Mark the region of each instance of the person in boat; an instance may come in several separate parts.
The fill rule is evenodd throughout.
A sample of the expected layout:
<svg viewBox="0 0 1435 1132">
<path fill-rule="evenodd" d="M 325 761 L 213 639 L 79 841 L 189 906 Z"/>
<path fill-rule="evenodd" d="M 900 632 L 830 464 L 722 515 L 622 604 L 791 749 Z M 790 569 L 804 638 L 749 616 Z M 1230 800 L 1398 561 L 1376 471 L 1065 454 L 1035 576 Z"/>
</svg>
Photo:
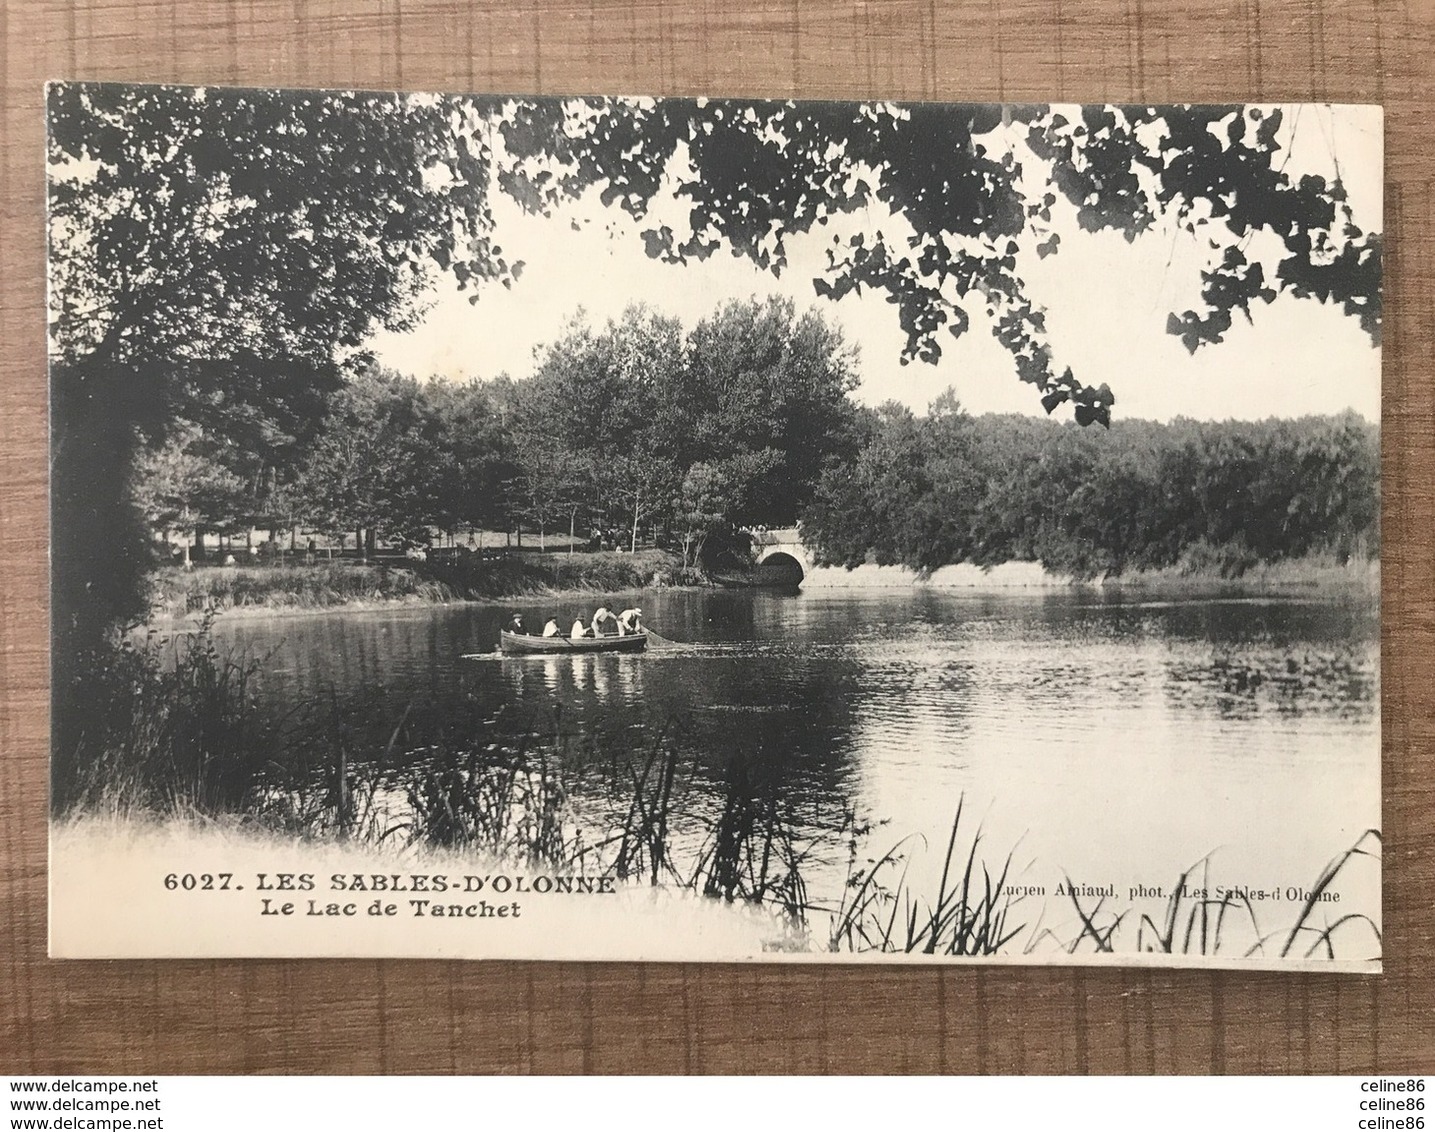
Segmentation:
<svg viewBox="0 0 1435 1132">
<path fill-rule="evenodd" d="M 633 635 L 642 631 L 641 621 L 642 611 L 638 606 L 623 610 L 617 617 L 618 630 L 620 635 Z"/>
<path fill-rule="evenodd" d="M 508 632 L 515 635 L 529 635 L 528 630 L 524 627 L 522 618 L 520 614 L 515 613 L 507 627 Z"/>
<path fill-rule="evenodd" d="M 593 637 L 608 635 L 613 635 L 617 633 L 617 617 L 604 605 L 600 605 L 592 620 L 591 628 Z"/>
<path fill-rule="evenodd" d="M 561 631 L 556 619 L 552 618 L 547 620 L 541 635 L 546 638 L 559 636 Z"/>
<path fill-rule="evenodd" d="M 576 640 L 585 638 L 589 635 L 587 627 L 580 617 L 574 621 L 570 635 L 570 638 Z"/>
</svg>

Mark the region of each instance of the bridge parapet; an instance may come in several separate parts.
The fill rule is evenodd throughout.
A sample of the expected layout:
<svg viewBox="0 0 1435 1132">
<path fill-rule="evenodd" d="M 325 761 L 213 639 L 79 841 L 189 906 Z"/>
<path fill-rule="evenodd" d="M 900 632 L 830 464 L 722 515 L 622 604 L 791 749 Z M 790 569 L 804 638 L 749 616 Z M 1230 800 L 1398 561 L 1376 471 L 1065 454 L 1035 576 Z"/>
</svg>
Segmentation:
<svg viewBox="0 0 1435 1132">
<path fill-rule="evenodd" d="M 775 565 L 784 558 L 792 561 L 804 577 L 815 568 L 811 554 L 803 543 L 796 527 L 751 532 L 756 553 L 755 565 L 760 566 L 771 561 Z"/>
<path fill-rule="evenodd" d="M 781 544 L 800 544 L 800 534 L 797 528 L 764 528 L 747 532 L 751 538 L 755 547 L 764 547 Z"/>
</svg>

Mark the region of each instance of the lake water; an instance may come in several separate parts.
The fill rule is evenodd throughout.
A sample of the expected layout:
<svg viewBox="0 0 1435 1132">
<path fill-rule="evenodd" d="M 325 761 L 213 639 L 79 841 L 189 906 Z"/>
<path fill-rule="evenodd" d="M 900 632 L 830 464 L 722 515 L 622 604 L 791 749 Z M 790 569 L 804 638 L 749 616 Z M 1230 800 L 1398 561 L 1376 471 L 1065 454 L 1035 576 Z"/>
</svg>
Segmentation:
<svg viewBox="0 0 1435 1132">
<path fill-rule="evenodd" d="M 681 789 L 693 814 L 717 808 L 734 762 L 781 800 L 797 844 L 811 847 L 805 871 L 814 901 L 840 897 L 850 846 L 837 832 L 847 812 L 874 824 L 858 854 L 870 858 L 901 842 L 916 886 L 934 881 L 959 799 L 964 800 L 963 845 L 981 827 L 981 856 L 995 869 L 1011 854 L 1013 882 L 1050 894 L 1063 879 L 1117 890 L 1112 906 L 1128 906 L 1135 885 L 1168 892 L 1181 873 L 1209 854 L 1211 880 L 1271 890 L 1311 885 L 1324 865 L 1379 821 L 1379 608 L 1368 598 L 1171 599 L 1088 588 L 983 595 L 919 589 L 859 592 L 667 591 L 640 595 L 650 628 L 687 646 L 648 654 L 464 659 L 494 649 L 499 627 L 516 607 L 469 605 L 220 620 L 219 636 L 265 657 L 260 691 L 277 714 L 321 703 L 380 752 L 400 714 L 439 720 L 459 713 L 492 736 L 590 730 L 639 747 L 661 729 L 683 752 Z M 1345 907 L 1379 915 L 1378 870 L 1343 874 Z M 591 615 L 593 603 L 554 598 L 518 606 L 530 624 Z M 702 830 L 678 830 L 695 851 Z M 597 796 L 573 802 L 600 811 Z"/>
</svg>

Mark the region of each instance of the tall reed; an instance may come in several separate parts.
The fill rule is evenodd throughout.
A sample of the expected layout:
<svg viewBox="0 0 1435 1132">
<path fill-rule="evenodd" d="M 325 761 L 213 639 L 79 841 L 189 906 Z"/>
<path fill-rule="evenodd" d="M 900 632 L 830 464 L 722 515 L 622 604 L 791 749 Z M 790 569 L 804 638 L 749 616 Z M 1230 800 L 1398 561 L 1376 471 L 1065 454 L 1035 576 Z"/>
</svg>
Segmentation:
<svg viewBox="0 0 1435 1132">
<path fill-rule="evenodd" d="M 737 902 L 770 907 L 781 915 L 789 931 L 800 935 L 806 931 L 809 900 L 803 869 L 815 843 L 800 848 L 790 818 L 770 781 L 761 781 L 751 757 L 740 753 L 730 759 L 725 770 L 722 804 L 716 820 L 712 822 L 687 885 L 706 896 L 732 903 Z"/>
<path fill-rule="evenodd" d="M 260 711 L 254 684 L 263 660 L 244 653 L 221 653 L 212 637 L 212 612 L 193 630 L 163 635 L 151 629 L 142 639 L 134 630 L 121 634 L 74 665 L 76 686 L 66 698 L 85 714 L 75 746 L 52 753 L 52 806 L 58 814 L 77 808 L 141 809 L 162 812 L 189 810 L 208 815 L 241 811 L 252 799 L 259 771 L 269 756 L 275 735 Z"/>
<path fill-rule="evenodd" d="M 1375 829 L 1368 829 L 1344 852 L 1331 860 L 1322 870 L 1303 903 L 1296 921 L 1286 934 L 1280 953 L 1285 958 L 1296 949 L 1298 941 L 1315 936 L 1302 958 L 1309 958 L 1323 948 L 1328 959 L 1335 959 L 1334 936 L 1343 929 L 1363 926 L 1371 932 L 1378 949 L 1383 940 L 1381 930 L 1371 917 L 1363 913 L 1349 913 L 1318 927 L 1311 922 L 1314 912 L 1343 870 L 1358 858 L 1381 859 L 1379 849 L 1383 844 L 1381 832 Z"/>
<path fill-rule="evenodd" d="M 663 876 L 676 876 L 677 872 L 671 856 L 670 833 L 671 808 L 678 767 L 678 748 L 664 727 L 643 753 L 639 767 L 628 763 L 624 768 L 631 792 L 625 815 L 616 833 L 608 841 L 616 844 L 616 851 L 610 870 L 620 880 L 646 876 L 650 885 L 657 886 Z"/>
<path fill-rule="evenodd" d="M 913 890 L 908 882 L 909 852 L 922 839 L 912 836 L 898 843 L 865 869 L 856 869 L 855 835 L 846 891 L 833 917 L 829 937 L 829 950 L 901 952 L 951 956 L 990 956 L 1002 953 L 1027 927 L 1012 920 L 1017 899 L 1005 891 L 1013 857 L 1009 852 L 994 874 L 978 854 L 984 836 L 979 828 L 968 843 L 961 842 L 964 797 L 959 799 L 950 830 L 937 889 L 927 897 Z M 885 877 L 897 871 L 896 883 L 889 886 Z"/>
<path fill-rule="evenodd" d="M 1210 854 L 1180 874 L 1159 918 L 1130 907 L 1118 914 L 1103 912 L 1105 897 L 1090 907 L 1083 905 L 1068 879 L 1067 887 L 1080 924 L 1077 934 L 1060 946 L 1072 954 L 1089 947 L 1098 953 L 1119 950 L 1122 927 L 1134 919 L 1136 925 L 1135 948 L 1136 952 L 1212 956 L 1228 954 L 1233 944 L 1244 959 L 1267 954 L 1267 946 L 1279 941 L 1279 957 L 1313 958 L 1320 951 L 1329 959 L 1337 958 L 1335 939 L 1363 926 L 1379 947 L 1381 930 L 1372 917 L 1362 912 L 1347 913 L 1322 924 L 1315 923 L 1315 912 L 1325 904 L 1335 882 L 1352 861 L 1362 858 L 1379 860 L 1380 832 L 1373 829 L 1365 831 L 1353 845 L 1327 863 L 1306 895 L 1291 926 L 1263 933 L 1253 901 L 1237 886 L 1213 885 Z M 1249 929 L 1232 942 L 1231 933 L 1235 925 L 1244 925 Z M 1049 929 L 1040 933 L 1041 937 L 1057 938 Z M 1199 870 L 1199 883 L 1192 880 Z"/>
</svg>

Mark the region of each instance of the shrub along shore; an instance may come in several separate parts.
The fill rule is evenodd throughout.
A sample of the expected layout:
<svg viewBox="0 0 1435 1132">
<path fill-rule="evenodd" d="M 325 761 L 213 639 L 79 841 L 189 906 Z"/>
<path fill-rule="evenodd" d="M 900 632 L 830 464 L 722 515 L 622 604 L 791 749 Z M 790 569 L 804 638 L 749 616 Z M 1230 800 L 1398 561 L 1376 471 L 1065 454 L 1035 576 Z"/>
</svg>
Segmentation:
<svg viewBox="0 0 1435 1132">
<path fill-rule="evenodd" d="M 303 610 L 462 601 L 491 601 L 523 596 L 549 596 L 564 593 L 622 592 L 674 585 L 682 576 L 678 556 L 659 550 L 641 550 L 635 553 L 598 552 L 575 555 L 513 556 L 495 559 L 395 564 L 337 561 L 308 564 L 207 567 L 188 570 L 167 566 L 153 573 L 151 585 L 151 617 L 162 621 L 210 610 Z"/>
<path fill-rule="evenodd" d="M 494 602 L 523 597 L 622 592 L 711 584 L 703 574 L 682 570 L 679 557 L 657 549 L 628 554 L 606 553 L 517 557 L 469 563 L 362 564 L 354 561 L 321 562 L 307 565 L 214 567 L 185 570 L 166 566 L 151 576 L 151 619 L 163 623 L 213 609 L 229 612 L 298 612 L 468 601 Z M 1007 590 L 1092 585 L 1108 588 L 1232 596 L 1277 594 L 1317 589 L 1379 594 L 1379 559 L 1339 559 L 1330 553 L 1313 554 L 1255 567 L 1235 579 L 1210 566 L 1131 571 L 1096 581 L 1051 573 L 1034 563 L 1010 563 L 987 570 L 970 566 L 947 567 L 925 576 L 902 567 L 822 568 L 806 580 L 809 591 L 889 589 L 923 586 L 938 590 Z"/>
</svg>

